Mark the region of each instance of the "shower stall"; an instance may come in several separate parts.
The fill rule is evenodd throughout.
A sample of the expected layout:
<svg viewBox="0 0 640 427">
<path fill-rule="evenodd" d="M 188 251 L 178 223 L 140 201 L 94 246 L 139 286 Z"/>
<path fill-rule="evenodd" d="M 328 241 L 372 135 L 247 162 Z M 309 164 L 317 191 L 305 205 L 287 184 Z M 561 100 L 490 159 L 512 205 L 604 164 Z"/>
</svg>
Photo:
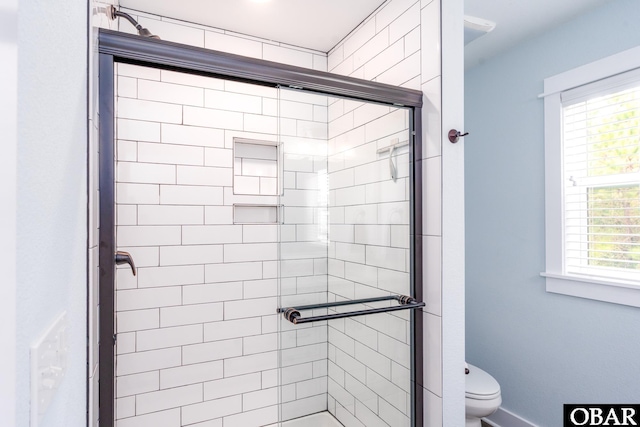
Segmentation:
<svg viewBox="0 0 640 427">
<path fill-rule="evenodd" d="M 421 92 L 167 42 L 100 30 L 100 426 L 148 426 L 249 427 L 422 426 L 422 309 L 421 186 Z"/>
</svg>

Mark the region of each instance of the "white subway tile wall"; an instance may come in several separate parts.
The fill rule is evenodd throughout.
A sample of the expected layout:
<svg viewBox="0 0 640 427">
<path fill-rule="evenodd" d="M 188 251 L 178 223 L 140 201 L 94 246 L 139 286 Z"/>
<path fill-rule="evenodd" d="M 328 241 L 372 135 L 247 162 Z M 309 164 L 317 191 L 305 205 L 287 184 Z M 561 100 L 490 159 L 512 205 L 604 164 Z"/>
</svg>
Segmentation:
<svg viewBox="0 0 640 427">
<path fill-rule="evenodd" d="M 170 227 L 153 218 L 169 205 L 204 209 L 202 222 L 196 222 L 194 210 L 180 212 L 195 223 L 178 227 L 190 228 L 191 241 L 127 247 L 141 268 L 219 264 L 224 262 L 224 244 L 291 242 L 323 242 L 330 257 L 282 260 L 279 292 L 294 301 L 307 302 L 372 295 L 376 269 L 378 292 L 405 293 L 408 272 L 366 264 L 367 251 L 353 248 L 367 244 L 355 242 L 356 225 L 390 225 L 389 248 L 407 249 L 403 229 L 409 222 L 409 214 L 399 193 L 396 199 L 367 204 L 366 197 L 378 194 L 380 177 L 386 169 L 381 162 L 359 162 L 360 157 L 370 158 L 376 147 L 366 142 L 382 138 L 374 127 L 365 135 L 364 120 L 374 120 L 362 103 L 352 101 L 307 103 L 294 92 L 282 96 L 280 106 L 271 89 L 191 75 L 141 67 L 119 68 L 116 91 L 120 97 L 145 101 L 165 115 L 168 121 L 117 118 L 119 161 L 173 167 L 173 176 L 164 175 L 161 166 L 148 174 L 134 168 L 121 171 L 133 181 L 117 183 L 117 221 L 120 226 L 147 227 L 162 238 L 172 240 Z M 225 425 L 257 426 L 278 420 L 274 405 L 258 409 L 247 394 L 260 391 L 267 402 L 270 389 L 280 384 L 281 401 L 288 403 L 281 416 L 291 418 L 328 409 L 347 425 L 380 425 L 380 420 L 402 426 L 406 419 L 396 394 L 378 396 L 377 413 L 361 384 L 375 393 L 381 378 L 403 390 L 408 382 L 408 369 L 395 361 L 388 367 L 384 356 L 373 351 L 378 335 L 395 344 L 404 342 L 398 330 L 378 331 L 378 325 L 354 320 L 306 327 L 282 325 L 280 348 L 292 348 L 329 340 L 329 329 L 353 338 L 355 358 L 332 344 L 321 359 L 276 369 L 224 377 L 224 361 L 263 354 L 262 363 L 269 367 L 269 335 L 277 332 L 279 319 L 273 315 L 224 320 L 224 303 L 244 299 L 272 298 L 277 292 L 278 261 L 259 261 L 234 263 L 250 272 L 240 282 L 206 281 L 219 273 L 211 268 L 205 282 L 144 289 L 123 269 L 118 269 L 118 303 L 128 311 L 140 309 L 142 318 L 129 318 L 129 325 L 153 326 L 156 315 L 162 329 L 203 324 L 201 343 L 183 345 L 181 353 L 168 351 L 176 348 L 137 351 L 137 330 L 118 333 L 118 355 L 140 355 L 142 359 L 124 360 L 124 369 L 139 369 L 141 374 L 127 373 L 131 377 L 157 373 L 150 383 L 139 376 L 143 394 L 203 383 L 201 398 L 190 388 L 192 399 L 201 399 L 182 410 L 173 407 L 142 415 L 135 415 L 136 393 L 117 399 L 118 426 L 178 426 L 199 421 L 203 414 L 224 417 Z M 423 115 L 423 158 L 440 158 L 439 1 L 389 0 L 327 54 L 128 10 L 164 39 L 419 89 L 426 93 Z M 286 114 L 278 122 L 285 144 L 283 184 L 289 190 L 318 190 L 331 179 L 330 208 L 324 211 L 319 204 L 286 207 L 285 225 L 279 229 L 266 225 L 240 225 L 240 242 L 232 230 L 206 229 L 205 225 L 232 225 L 234 203 L 259 203 L 253 198 L 233 197 L 231 187 L 219 193 L 198 193 L 189 187 L 210 185 L 213 180 L 224 180 L 224 170 L 233 171 L 233 137 L 275 140 L 273 120 L 261 117 L 254 97 L 261 98 L 261 115 L 276 117 L 279 109 Z M 95 274 L 91 274 L 90 335 L 90 425 L 97 426 L 97 128 L 97 50 L 91 49 L 91 171 L 90 264 Z M 440 318 L 440 229 L 434 229 L 425 264 L 430 272 L 424 292 L 436 298 L 425 310 L 433 314 L 428 342 L 438 344 L 440 331 L 435 320 Z M 430 427 L 442 425 L 441 379 L 432 371 L 425 395 L 425 423 Z M 217 108 L 215 94 L 248 95 L 246 113 L 231 104 L 213 115 L 207 108 Z M 371 363 L 371 378 L 355 365 L 345 372 L 335 361 L 345 363 L 363 356 Z M 118 22 L 108 20 L 99 9 L 93 8 L 91 19 L 95 27 L 118 29 Z M 327 155 L 326 138 L 351 151 L 351 157 Z M 424 366 L 428 371 L 439 369 L 440 352 L 437 347 Z M 144 151 L 144 143 L 167 144 L 166 151 Z M 174 106 L 182 103 L 183 121 L 175 123 Z M 344 403 L 336 403 L 337 385 L 345 394 Z M 221 426 L 223 417 L 197 425 Z M 363 227 L 358 233 L 362 239 L 374 239 Z M 366 187 L 364 194 L 348 190 L 353 185 Z M 425 190 L 439 188 L 437 183 L 425 180 Z M 396 160 L 400 170 L 404 163 L 401 150 Z M 240 359 L 228 369 L 243 369 Z M 99 7 L 117 1 L 93 1 Z M 440 193 L 432 193 L 432 202 L 439 203 Z M 92 46 L 97 46 L 97 31 L 93 31 Z M 125 22 L 120 31 L 134 32 Z M 223 120 L 225 129 L 210 126 Z M 238 414 L 228 416 L 220 406 Z M 341 260 L 338 252 L 354 258 Z M 309 145 L 309 137 L 320 140 Z"/>
</svg>

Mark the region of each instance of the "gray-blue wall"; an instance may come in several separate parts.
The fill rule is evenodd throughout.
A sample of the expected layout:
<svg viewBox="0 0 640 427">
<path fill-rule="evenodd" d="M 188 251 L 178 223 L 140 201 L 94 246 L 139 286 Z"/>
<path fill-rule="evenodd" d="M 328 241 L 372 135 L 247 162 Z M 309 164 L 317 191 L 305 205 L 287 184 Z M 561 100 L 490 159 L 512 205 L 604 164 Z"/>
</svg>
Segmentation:
<svg viewBox="0 0 640 427">
<path fill-rule="evenodd" d="M 546 283 L 538 274 L 545 270 L 544 205 L 544 144 L 543 101 L 536 96 L 544 91 L 542 79 L 624 50 L 640 45 L 640 0 L 614 0 L 519 45 L 468 70 L 465 77 L 465 130 L 472 133 L 465 139 L 466 233 L 466 361 L 487 369 L 502 386 L 503 407 L 541 426 L 562 426 L 562 403 L 626 402 L 640 402 L 640 309 L 544 292 Z"/>
</svg>

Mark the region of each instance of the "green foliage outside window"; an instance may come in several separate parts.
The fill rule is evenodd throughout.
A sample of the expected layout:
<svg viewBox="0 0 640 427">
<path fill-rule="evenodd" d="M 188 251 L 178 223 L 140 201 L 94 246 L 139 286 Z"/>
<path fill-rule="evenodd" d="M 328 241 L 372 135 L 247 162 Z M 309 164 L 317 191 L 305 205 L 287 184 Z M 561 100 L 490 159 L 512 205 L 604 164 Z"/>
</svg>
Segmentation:
<svg viewBox="0 0 640 427">
<path fill-rule="evenodd" d="M 590 187 L 587 192 L 588 241 L 588 264 L 592 266 L 640 270 L 640 185 L 635 178 L 620 176 L 622 182 L 627 181 L 622 185 L 600 186 Z M 587 173 L 589 177 L 618 176 L 640 172 L 640 88 L 634 88 L 588 101 L 586 119 Z"/>
</svg>

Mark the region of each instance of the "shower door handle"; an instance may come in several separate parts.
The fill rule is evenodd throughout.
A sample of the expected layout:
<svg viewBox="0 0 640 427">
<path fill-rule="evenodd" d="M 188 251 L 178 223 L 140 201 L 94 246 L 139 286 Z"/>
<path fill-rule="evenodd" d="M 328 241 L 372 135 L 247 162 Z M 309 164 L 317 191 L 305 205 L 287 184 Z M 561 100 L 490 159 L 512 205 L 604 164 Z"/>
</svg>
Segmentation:
<svg viewBox="0 0 640 427">
<path fill-rule="evenodd" d="M 137 273 L 137 271 L 135 265 L 131 256 L 128 252 L 122 251 L 116 251 L 115 256 L 115 261 L 116 265 L 127 264 L 131 267 L 132 272 L 135 277 Z"/>
<path fill-rule="evenodd" d="M 405 295 L 392 295 L 390 296 L 369 298 L 308 305 L 293 307 L 278 308 L 277 313 L 283 313 L 284 318 L 294 324 L 297 324 L 336 319 L 352 317 L 410 309 L 418 309 L 424 307 L 425 303 Z M 307 317 L 302 318 L 299 310 L 308 310 L 341 306 L 374 302 L 390 301 L 396 300 L 400 305 L 396 306 L 373 308 L 348 312 L 343 312 Z"/>
</svg>

